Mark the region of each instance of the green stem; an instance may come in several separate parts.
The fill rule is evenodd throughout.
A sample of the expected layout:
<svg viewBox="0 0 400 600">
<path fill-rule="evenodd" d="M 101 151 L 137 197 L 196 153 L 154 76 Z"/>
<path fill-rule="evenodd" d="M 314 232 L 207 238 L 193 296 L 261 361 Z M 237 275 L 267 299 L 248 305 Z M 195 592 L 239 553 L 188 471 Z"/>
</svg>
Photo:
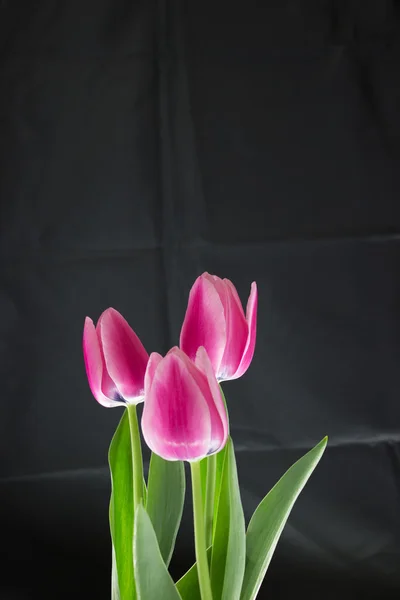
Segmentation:
<svg viewBox="0 0 400 600">
<path fill-rule="evenodd" d="M 195 549 L 197 565 L 199 585 L 202 600 L 212 600 L 212 595 L 207 554 L 203 508 L 201 482 L 200 462 L 191 462 L 192 485 L 193 501 L 194 524 L 195 540 Z"/>
<path fill-rule="evenodd" d="M 216 475 L 216 453 L 207 458 L 207 472 L 206 487 L 205 510 L 205 531 L 206 543 L 207 549 L 212 543 L 213 524 L 215 497 Z"/>
<path fill-rule="evenodd" d="M 131 444 L 132 458 L 133 482 L 134 507 L 136 508 L 143 500 L 143 467 L 141 443 L 136 409 L 136 405 L 128 405 L 127 407 L 129 420 Z"/>
</svg>

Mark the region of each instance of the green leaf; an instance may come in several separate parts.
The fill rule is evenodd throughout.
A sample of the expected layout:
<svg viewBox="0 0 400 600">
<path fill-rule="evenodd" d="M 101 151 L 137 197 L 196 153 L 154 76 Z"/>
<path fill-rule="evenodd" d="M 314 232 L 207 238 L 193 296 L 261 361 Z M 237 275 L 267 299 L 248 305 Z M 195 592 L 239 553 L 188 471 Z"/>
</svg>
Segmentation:
<svg viewBox="0 0 400 600">
<path fill-rule="evenodd" d="M 319 461 L 327 444 L 327 436 L 321 442 L 293 465 L 284 475 L 261 502 L 254 513 L 249 524 L 246 537 L 246 567 L 240 600 L 254 600 L 258 592 L 279 539 L 293 506 L 296 500 Z"/>
<path fill-rule="evenodd" d="M 215 494 L 214 510 L 213 527 L 213 537 L 215 532 L 216 518 L 221 488 L 221 484 L 223 468 L 228 444 L 226 444 L 223 449 L 216 454 L 216 471 Z M 226 399 L 221 384 L 220 385 L 220 389 L 224 404 L 228 416 L 228 411 Z M 207 458 L 204 460 L 208 460 Z M 229 422 L 229 415 L 228 420 Z"/>
<path fill-rule="evenodd" d="M 135 600 L 136 596 L 135 591 L 133 565 L 133 521 L 134 513 L 132 467 L 131 447 L 128 414 L 125 410 L 110 445 L 109 454 L 109 460 L 112 488 L 109 513 L 111 534 L 115 556 L 116 572 L 112 574 L 115 581 L 116 574 L 119 587 L 120 600 Z"/>
<path fill-rule="evenodd" d="M 224 600 L 239 600 L 245 565 L 245 523 L 239 488 L 233 444 L 229 437 L 227 444 L 221 477 L 220 492 L 213 538 L 211 564 L 211 585 L 214 598 Z"/>
<path fill-rule="evenodd" d="M 182 515 L 185 495 L 185 475 L 184 466 L 182 461 L 169 461 L 165 460 L 156 454 L 152 452 L 150 463 L 149 472 L 146 510 L 152 522 L 153 527 L 157 537 L 160 550 L 166 565 L 168 566 L 173 552 L 174 546 Z"/>
<path fill-rule="evenodd" d="M 146 482 L 147 481 L 143 480 L 143 503 L 146 508 L 147 500 L 147 489 Z"/>
<path fill-rule="evenodd" d="M 214 535 L 216 520 L 216 515 L 218 507 L 219 498 L 221 486 L 221 478 L 227 444 L 224 448 L 213 457 L 206 457 L 200 461 L 200 466 L 202 490 L 202 501 L 204 509 L 206 509 L 206 498 L 207 482 L 208 466 L 211 458 L 215 458 L 216 462 L 215 487 L 214 498 L 213 530 Z"/>
<path fill-rule="evenodd" d="M 150 519 L 144 507 L 140 504 L 136 509 L 134 544 L 135 566 L 137 593 L 139 600 L 181 600 L 180 594 L 177 590 L 165 564 L 158 545 L 157 538 Z"/>
<path fill-rule="evenodd" d="M 120 596 L 118 582 L 116 566 L 115 551 L 113 547 L 112 548 L 112 571 L 111 592 L 111 596 L 112 600 L 120 600 Z"/>
<path fill-rule="evenodd" d="M 204 457 L 200 462 L 201 483 L 202 491 L 202 504 L 204 508 L 206 505 L 206 484 L 207 480 L 208 464 L 209 457 Z"/>
<path fill-rule="evenodd" d="M 201 600 L 199 585 L 198 580 L 197 563 L 195 562 L 192 566 L 181 578 L 176 584 L 176 586 L 182 596 L 182 600 Z M 213 532 L 215 531 L 216 520 L 222 477 L 225 456 L 228 445 L 226 445 L 221 451 L 216 454 L 216 474 L 215 497 L 214 509 Z M 208 461 L 210 457 L 205 457 L 200 463 L 202 486 L 202 494 L 203 506 L 205 506 L 206 485 Z M 207 551 L 209 563 L 211 563 L 211 551 L 212 547 L 210 546 Z"/>
<path fill-rule="evenodd" d="M 217 520 L 217 514 L 221 489 L 222 478 L 223 470 L 228 444 L 226 444 L 222 450 L 216 454 L 216 472 L 215 495 L 214 509 L 213 530 L 213 538 L 215 533 L 215 528 Z"/>
<path fill-rule="evenodd" d="M 181 596 L 182 600 L 201 600 L 201 597 L 198 579 L 197 562 L 195 562 L 189 570 L 180 578 L 176 584 L 176 588 L 177 588 Z M 206 550 L 209 564 L 211 560 L 211 553 L 212 547 L 211 546 Z"/>
</svg>

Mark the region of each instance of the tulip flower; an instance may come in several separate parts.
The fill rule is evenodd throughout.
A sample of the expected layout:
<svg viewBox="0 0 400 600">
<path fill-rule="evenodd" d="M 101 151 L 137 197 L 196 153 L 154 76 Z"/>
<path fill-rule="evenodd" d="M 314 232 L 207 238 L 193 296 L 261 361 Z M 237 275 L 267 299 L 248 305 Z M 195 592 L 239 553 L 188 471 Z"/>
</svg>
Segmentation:
<svg viewBox="0 0 400 600">
<path fill-rule="evenodd" d="M 223 381 L 238 378 L 244 374 L 250 365 L 254 353 L 256 337 L 257 303 L 257 289 L 255 281 L 251 286 L 251 290 L 247 305 L 246 317 L 236 289 L 230 280 L 205 273 L 197 278 L 190 292 L 188 305 L 180 337 L 180 348 L 193 360 L 199 347 L 203 346 L 206 350 L 211 362 L 218 380 Z"/>
<path fill-rule="evenodd" d="M 86 370 L 90 388 L 96 400 L 101 404 L 107 407 L 130 404 L 135 405 L 144 400 L 144 380 L 148 357 L 147 353 L 138 337 L 120 313 L 112 307 L 103 312 L 99 319 L 96 328 L 90 318 L 86 317 L 85 321 L 83 339 L 83 350 Z"/>
<path fill-rule="evenodd" d="M 157 353 L 151 353 L 145 377 L 145 399 L 142 420 L 142 430 L 144 438 L 151 450 L 166 460 L 178 460 L 197 461 L 222 449 L 228 439 L 228 419 L 223 399 L 209 358 L 204 348 L 199 348 L 193 363 L 179 348 L 173 347 L 164 358 Z"/>
</svg>

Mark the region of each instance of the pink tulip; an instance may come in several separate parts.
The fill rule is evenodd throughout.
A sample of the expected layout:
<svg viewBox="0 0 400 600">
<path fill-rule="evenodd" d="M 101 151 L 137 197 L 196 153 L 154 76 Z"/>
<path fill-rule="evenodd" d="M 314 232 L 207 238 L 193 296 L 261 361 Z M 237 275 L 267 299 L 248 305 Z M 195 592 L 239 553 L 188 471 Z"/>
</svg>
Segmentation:
<svg viewBox="0 0 400 600">
<path fill-rule="evenodd" d="M 173 347 L 164 358 L 156 353 L 151 353 L 145 379 L 145 398 L 142 421 L 142 428 L 144 439 L 151 450 L 166 460 L 178 460 L 197 461 L 208 455 L 216 453 L 225 446 L 228 435 L 228 419 L 223 399 L 209 358 L 204 348 L 199 348 L 194 363 L 179 348 Z"/>
<path fill-rule="evenodd" d="M 89 385 L 94 396 L 99 403 L 107 407 L 129 404 L 136 404 L 144 400 L 144 378 L 149 357 L 140 340 L 120 313 L 113 308 L 109 308 L 100 315 L 96 328 L 90 318 L 86 316 L 83 337 L 83 348 L 85 364 Z"/>
<path fill-rule="evenodd" d="M 197 278 L 190 292 L 188 305 L 180 337 L 180 347 L 190 358 L 194 358 L 199 347 L 203 345 L 209 356 L 216 375 L 219 381 L 234 379 L 238 378 L 244 374 L 250 365 L 254 353 L 256 337 L 257 303 L 257 291 L 256 282 L 252 283 L 245 316 L 241 302 L 236 289 L 230 280 L 205 273 Z"/>
</svg>

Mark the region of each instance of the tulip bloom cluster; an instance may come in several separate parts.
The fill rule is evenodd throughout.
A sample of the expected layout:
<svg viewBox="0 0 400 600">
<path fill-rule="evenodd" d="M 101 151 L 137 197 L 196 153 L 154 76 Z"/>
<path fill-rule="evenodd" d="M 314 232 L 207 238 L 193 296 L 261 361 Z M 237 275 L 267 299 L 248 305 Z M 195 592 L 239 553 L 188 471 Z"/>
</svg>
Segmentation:
<svg viewBox="0 0 400 600">
<path fill-rule="evenodd" d="M 105 407 L 124 406 L 125 411 L 111 443 L 109 457 L 112 482 L 110 509 L 110 524 L 113 548 L 112 600 L 193 600 L 255 600 L 273 552 L 293 504 L 322 455 L 326 444 L 326 438 L 293 466 L 262 501 L 253 516 L 246 531 L 226 406 L 221 383 L 241 377 L 249 368 L 255 350 L 257 311 L 257 286 L 252 283 L 245 313 L 235 287 L 230 280 L 205 273 L 199 276 L 192 287 L 180 335 L 179 347 L 175 346 L 164 357 L 154 351 L 149 355 L 138 337 L 121 314 L 111 307 L 102 313 L 96 325 L 88 316 L 85 321 L 83 339 L 84 360 L 90 388 L 96 400 Z M 196 564 L 175 584 L 167 569 L 183 510 L 185 491 L 185 472 L 182 461 L 188 461 L 191 468 Z M 141 425 L 144 440 L 152 452 L 147 481 L 143 478 L 143 463 L 136 405 L 144 401 Z"/>
<path fill-rule="evenodd" d="M 180 348 L 172 348 L 164 358 L 155 352 L 149 357 L 140 340 L 122 316 L 113 308 L 107 309 L 100 317 L 96 327 L 88 316 L 85 322 L 83 344 L 86 369 L 91 391 L 98 402 L 107 407 L 145 402 L 142 423 L 143 436 L 151 450 L 167 460 L 199 460 L 222 449 L 228 439 L 228 420 L 218 381 L 237 378 L 246 372 L 253 357 L 256 337 L 257 289 L 253 282 L 245 316 L 237 291 L 231 282 L 205 273 L 197 279 L 190 292 L 188 306 L 180 337 Z"/>
</svg>

